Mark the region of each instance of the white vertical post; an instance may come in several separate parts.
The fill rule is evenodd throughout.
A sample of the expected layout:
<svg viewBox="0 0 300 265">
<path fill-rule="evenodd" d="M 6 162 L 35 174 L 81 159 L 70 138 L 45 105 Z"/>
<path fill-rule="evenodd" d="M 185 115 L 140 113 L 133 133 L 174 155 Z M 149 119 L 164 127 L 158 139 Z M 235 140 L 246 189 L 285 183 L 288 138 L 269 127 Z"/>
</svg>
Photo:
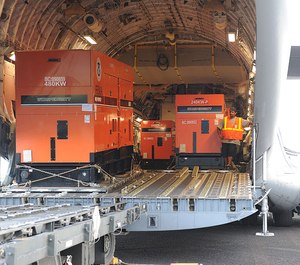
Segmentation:
<svg viewBox="0 0 300 265">
<path fill-rule="evenodd" d="M 252 162 L 253 160 L 252 169 L 252 179 L 253 183 L 254 193 L 256 193 L 256 161 L 256 134 L 257 124 L 253 124 L 252 133 Z"/>
</svg>

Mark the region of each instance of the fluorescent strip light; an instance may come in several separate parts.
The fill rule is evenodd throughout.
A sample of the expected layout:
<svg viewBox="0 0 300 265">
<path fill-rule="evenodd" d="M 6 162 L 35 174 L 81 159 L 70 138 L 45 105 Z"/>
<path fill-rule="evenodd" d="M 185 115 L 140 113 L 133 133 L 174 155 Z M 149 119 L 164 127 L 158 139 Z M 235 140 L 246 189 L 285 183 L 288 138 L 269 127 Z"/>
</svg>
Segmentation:
<svg viewBox="0 0 300 265">
<path fill-rule="evenodd" d="M 88 35 L 84 36 L 84 37 L 89 43 L 93 45 L 97 44 L 96 40 L 92 37 Z"/>
<path fill-rule="evenodd" d="M 3 182 L 3 181 L 7 175 L 8 173 L 9 165 L 9 161 L 0 156 L 0 181 Z"/>
<path fill-rule="evenodd" d="M 228 32 L 228 41 L 231 42 L 235 42 L 236 38 L 235 32 Z"/>
</svg>

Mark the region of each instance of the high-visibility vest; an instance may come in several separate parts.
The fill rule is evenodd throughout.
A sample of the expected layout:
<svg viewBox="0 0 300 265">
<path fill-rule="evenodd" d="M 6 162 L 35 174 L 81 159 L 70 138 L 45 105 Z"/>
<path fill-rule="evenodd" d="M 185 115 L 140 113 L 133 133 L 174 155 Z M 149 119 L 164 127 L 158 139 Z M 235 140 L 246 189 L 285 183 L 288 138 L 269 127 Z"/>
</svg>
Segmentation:
<svg viewBox="0 0 300 265">
<path fill-rule="evenodd" d="M 222 133 L 223 139 L 240 140 L 244 139 L 243 138 L 243 131 L 242 122 L 242 118 L 236 117 L 233 125 L 230 119 L 231 118 L 225 117 L 224 120 L 223 128 L 222 129 Z"/>
</svg>

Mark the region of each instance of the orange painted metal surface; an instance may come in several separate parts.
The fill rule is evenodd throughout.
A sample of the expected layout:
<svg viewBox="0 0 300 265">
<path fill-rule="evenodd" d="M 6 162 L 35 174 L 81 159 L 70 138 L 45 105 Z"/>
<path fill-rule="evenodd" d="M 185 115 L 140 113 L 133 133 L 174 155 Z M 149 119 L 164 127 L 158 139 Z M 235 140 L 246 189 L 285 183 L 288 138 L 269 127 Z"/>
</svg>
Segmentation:
<svg viewBox="0 0 300 265">
<path fill-rule="evenodd" d="M 197 94 L 193 95 L 176 95 L 176 148 L 179 153 L 191 153 L 204 154 L 221 153 L 221 142 L 217 132 L 218 123 L 224 116 L 225 103 L 223 94 Z"/>
<path fill-rule="evenodd" d="M 133 145 L 133 90 L 132 81 L 128 81 L 130 76 L 130 72 L 126 68 L 122 68 L 121 71 L 121 77 L 119 80 L 119 97 L 120 113 L 119 124 L 120 132 L 119 136 L 120 146 L 124 146 Z"/>
<path fill-rule="evenodd" d="M 132 125 L 133 72 L 132 68 L 97 51 L 75 50 L 56 50 L 54 51 L 34 51 L 18 52 L 16 62 L 16 103 L 17 125 L 16 132 L 17 136 L 16 143 L 16 150 L 21 156 L 21 162 L 28 163 L 89 163 L 91 154 L 133 145 L 133 138 L 128 127 Z M 127 106 L 122 106 L 121 95 L 126 94 Z M 126 129 L 126 141 L 120 138 Z"/>
<path fill-rule="evenodd" d="M 148 121 L 142 121 L 141 126 L 141 136 L 140 151 L 142 159 L 169 159 L 175 155 L 174 149 L 175 139 L 175 125 L 174 121 L 166 120 L 150 120 Z"/>
</svg>

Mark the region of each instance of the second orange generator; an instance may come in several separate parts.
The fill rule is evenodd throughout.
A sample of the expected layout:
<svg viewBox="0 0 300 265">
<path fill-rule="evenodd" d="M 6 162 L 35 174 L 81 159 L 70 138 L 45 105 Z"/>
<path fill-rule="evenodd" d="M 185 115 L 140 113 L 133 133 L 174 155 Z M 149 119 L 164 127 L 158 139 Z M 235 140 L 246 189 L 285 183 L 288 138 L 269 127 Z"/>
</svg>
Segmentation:
<svg viewBox="0 0 300 265">
<path fill-rule="evenodd" d="M 203 169 L 219 168 L 223 168 L 223 160 L 221 154 L 221 141 L 218 135 L 217 130 L 218 122 L 224 117 L 224 109 L 225 103 L 223 94 L 196 94 L 192 95 L 176 95 L 176 163 L 177 167 L 189 166 L 187 167 L 199 166 Z"/>
</svg>

